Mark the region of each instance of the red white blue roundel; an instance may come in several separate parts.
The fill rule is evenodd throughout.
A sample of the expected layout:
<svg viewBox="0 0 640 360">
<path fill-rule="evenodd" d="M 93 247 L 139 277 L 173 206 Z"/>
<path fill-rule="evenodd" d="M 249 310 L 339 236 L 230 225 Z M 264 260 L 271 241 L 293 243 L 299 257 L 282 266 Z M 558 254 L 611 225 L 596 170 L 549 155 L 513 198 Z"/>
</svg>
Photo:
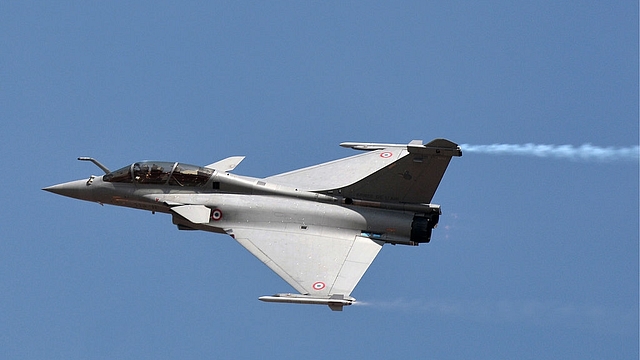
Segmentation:
<svg viewBox="0 0 640 360">
<path fill-rule="evenodd" d="M 380 157 L 385 158 L 389 158 L 394 155 L 392 154 L 394 153 L 389 152 L 382 152 L 380 155 Z"/>
<path fill-rule="evenodd" d="M 319 282 L 315 282 L 312 286 L 314 290 L 318 291 L 323 289 L 327 286 L 326 285 L 324 282 L 318 281 Z"/>
<path fill-rule="evenodd" d="M 222 212 L 218 209 L 214 209 L 211 214 L 211 219 L 215 221 L 217 221 L 221 219 L 222 217 Z"/>
</svg>

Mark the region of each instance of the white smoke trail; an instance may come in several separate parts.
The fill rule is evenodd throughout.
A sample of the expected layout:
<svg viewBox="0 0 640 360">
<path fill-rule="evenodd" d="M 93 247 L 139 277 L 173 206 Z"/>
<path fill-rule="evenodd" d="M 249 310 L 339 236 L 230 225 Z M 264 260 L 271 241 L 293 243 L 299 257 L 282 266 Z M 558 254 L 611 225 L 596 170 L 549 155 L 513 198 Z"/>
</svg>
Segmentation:
<svg viewBox="0 0 640 360">
<path fill-rule="evenodd" d="M 357 302 L 353 304 L 386 311 L 399 311 L 417 314 L 424 314 L 485 323 L 509 323 L 530 324 L 542 326 L 557 326 L 561 324 L 572 328 L 595 329 L 601 331 L 627 333 L 635 331 L 637 325 L 638 309 L 630 308 L 609 307 L 602 305 L 594 305 L 563 303 L 550 301 L 530 300 L 499 300 L 485 301 L 475 300 L 469 301 L 412 299 L 408 300 L 400 298 L 392 301 L 372 301 L 363 303 Z"/>
<path fill-rule="evenodd" d="M 640 158 L 640 146 L 620 147 L 600 147 L 589 144 L 584 144 L 578 147 L 571 145 L 557 145 L 535 144 L 529 143 L 527 144 L 503 144 L 481 145 L 472 145 L 466 144 L 460 145 L 463 152 L 479 153 L 497 155 L 514 155 L 564 159 L 576 161 L 598 161 L 602 162 L 623 161 L 638 161 Z"/>
</svg>

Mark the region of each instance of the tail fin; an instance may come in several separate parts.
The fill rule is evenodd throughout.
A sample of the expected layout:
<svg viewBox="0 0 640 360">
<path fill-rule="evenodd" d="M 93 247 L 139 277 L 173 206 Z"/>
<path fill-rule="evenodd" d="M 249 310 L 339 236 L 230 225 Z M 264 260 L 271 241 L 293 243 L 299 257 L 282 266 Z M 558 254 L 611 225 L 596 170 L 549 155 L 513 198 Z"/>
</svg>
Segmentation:
<svg viewBox="0 0 640 360">
<path fill-rule="evenodd" d="M 452 157 L 462 155 L 460 148 L 453 142 L 443 139 L 436 139 L 425 145 L 413 142 L 406 146 L 408 154 L 391 164 L 350 185 L 338 189 L 342 196 L 350 198 L 377 201 L 391 203 L 430 203 Z M 381 156 L 385 153 L 386 149 L 379 150 Z"/>
<path fill-rule="evenodd" d="M 305 190 L 340 195 L 347 198 L 395 203 L 430 203 L 437 188 L 452 157 L 463 155 L 457 144 L 445 139 L 436 139 L 423 146 L 421 141 L 413 141 L 406 145 L 365 143 L 343 143 L 342 146 L 363 150 L 370 150 L 370 152 L 266 178 L 268 181 Z"/>
</svg>

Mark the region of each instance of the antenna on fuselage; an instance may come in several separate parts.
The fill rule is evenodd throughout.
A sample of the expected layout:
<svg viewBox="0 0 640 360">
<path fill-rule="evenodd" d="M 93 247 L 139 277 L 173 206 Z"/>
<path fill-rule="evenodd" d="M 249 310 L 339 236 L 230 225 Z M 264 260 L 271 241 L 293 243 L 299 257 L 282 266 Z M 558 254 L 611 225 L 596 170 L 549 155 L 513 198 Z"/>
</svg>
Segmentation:
<svg viewBox="0 0 640 360">
<path fill-rule="evenodd" d="M 107 174 L 111 172 L 108 168 L 95 159 L 90 157 L 78 157 L 78 160 L 83 161 L 90 161 L 92 162 L 101 169 Z"/>
</svg>

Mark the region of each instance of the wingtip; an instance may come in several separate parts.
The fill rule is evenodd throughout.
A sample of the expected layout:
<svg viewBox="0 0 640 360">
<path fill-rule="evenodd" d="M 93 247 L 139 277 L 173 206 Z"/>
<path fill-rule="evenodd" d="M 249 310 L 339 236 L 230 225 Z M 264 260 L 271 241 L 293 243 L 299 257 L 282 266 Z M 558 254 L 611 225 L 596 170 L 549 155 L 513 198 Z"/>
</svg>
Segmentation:
<svg viewBox="0 0 640 360">
<path fill-rule="evenodd" d="M 333 311 L 342 311 L 344 306 L 348 306 L 354 303 L 356 299 L 349 296 L 345 297 L 344 295 L 335 294 L 328 297 L 316 297 L 308 295 L 285 293 L 281 293 L 270 296 L 262 296 L 257 299 L 264 302 L 285 303 L 303 304 L 326 305 Z"/>
</svg>

